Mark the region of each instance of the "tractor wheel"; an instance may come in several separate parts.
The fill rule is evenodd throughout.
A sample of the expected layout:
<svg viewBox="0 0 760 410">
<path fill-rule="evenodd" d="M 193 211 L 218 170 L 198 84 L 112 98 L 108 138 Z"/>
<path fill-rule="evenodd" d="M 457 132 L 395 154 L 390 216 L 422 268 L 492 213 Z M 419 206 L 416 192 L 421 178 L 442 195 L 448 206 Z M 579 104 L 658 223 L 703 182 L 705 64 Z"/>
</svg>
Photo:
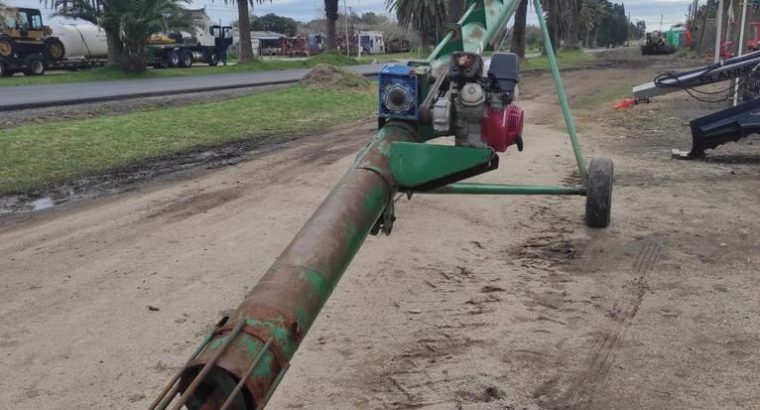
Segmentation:
<svg viewBox="0 0 760 410">
<path fill-rule="evenodd" d="M 50 37 L 45 40 L 43 46 L 43 55 L 50 61 L 55 61 L 55 62 L 63 60 L 65 56 L 65 48 L 62 42 L 56 37 Z"/>
<path fill-rule="evenodd" d="M 586 211 L 586 223 L 589 227 L 596 228 L 605 228 L 609 225 L 611 218 L 611 214 L 613 179 L 613 163 L 610 159 L 604 158 L 593 158 L 589 164 L 587 186 Z"/>
<path fill-rule="evenodd" d="M 166 60 L 168 67 L 172 68 L 177 67 L 179 66 L 180 62 L 179 54 L 174 50 L 171 50 L 166 53 Z"/>
<path fill-rule="evenodd" d="M 38 59 L 33 59 L 30 64 L 28 68 L 24 71 L 25 74 L 31 76 L 39 76 L 45 74 L 45 66 L 42 60 Z"/>
<path fill-rule="evenodd" d="M 183 68 L 187 68 L 192 66 L 193 62 L 193 58 L 192 53 L 188 50 L 184 50 L 180 52 L 179 57 L 179 67 Z"/>
<path fill-rule="evenodd" d="M 11 59 L 15 51 L 14 48 L 15 45 L 13 39 L 5 35 L 0 35 L 0 57 Z"/>
<path fill-rule="evenodd" d="M 207 62 L 211 67 L 217 66 L 219 62 L 220 58 L 219 53 L 215 50 L 214 50 L 210 52 Z"/>
<path fill-rule="evenodd" d="M 9 76 L 9 71 L 6 64 L 2 61 L 0 61 L 0 77 L 5 77 Z"/>
</svg>

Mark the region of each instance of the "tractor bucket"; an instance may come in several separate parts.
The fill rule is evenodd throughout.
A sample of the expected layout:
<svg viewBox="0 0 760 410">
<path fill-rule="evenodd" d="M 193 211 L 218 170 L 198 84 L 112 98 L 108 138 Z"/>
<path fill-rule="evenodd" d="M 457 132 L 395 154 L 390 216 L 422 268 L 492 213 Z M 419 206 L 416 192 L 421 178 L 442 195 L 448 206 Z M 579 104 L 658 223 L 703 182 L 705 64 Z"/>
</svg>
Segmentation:
<svg viewBox="0 0 760 410">
<path fill-rule="evenodd" d="M 701 117 L 695 119 L 690 122 L 693 141 L 691 150 L 687 156 L 692 157 L 702 157 L 707 149 L 713 149 L 720 145 L 743 138 L 756 133 L 760 133 L 760 98 Z"/>
</svg>

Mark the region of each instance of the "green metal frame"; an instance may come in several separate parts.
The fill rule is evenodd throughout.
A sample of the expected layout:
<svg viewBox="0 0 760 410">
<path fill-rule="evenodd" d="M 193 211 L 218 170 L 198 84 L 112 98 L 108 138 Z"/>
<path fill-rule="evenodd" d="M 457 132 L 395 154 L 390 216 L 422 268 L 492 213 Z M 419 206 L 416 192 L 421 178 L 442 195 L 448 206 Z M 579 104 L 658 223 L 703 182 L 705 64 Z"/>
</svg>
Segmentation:
<svg viewBox="0 0 760 410">
<path fill-rule="evenodd" d="M 487 2 L 483 0 L 468 0 L 466 11 L 458 23 L 449 27 L 449 31 L 442 41 L 430 55 L 426 61 L 432 66 L 433 73 L 438 72 L 440 67 L 448 63 L 451 54 L 458 51 L 481 53 L 492 49 L 491 41 L 515 13 L 520 0 L 495 0 Z M 587 164 L 584 158 L 560 74 L 559 68 L 549 34 L 540 0 L 533 0 L 534 5 L 543 37 L 552 75 L 575 160 L 584 185 L 580 187 L 522 185 L 498 184 L 473 184 L 455 183 L 428 193 L 511 195 L 586 195 Z M 448 174 L 457 173 L 458 167 L 449 167 L 450 163 L 429 161 L 425 160 L 424 165 L 434 168 L 429 170 L 420 169 L 423 163 L 414 167 L 414 172 L 426 174 L 440 174 L 448 168 Z M 403 170 L 394 170 L 395 173 L 406 175 L 412 172 L 411 167 Z M 418 152 L 425 152 L 421 147 Z"/>
<path fill-rule="evenodd" d="M 389 163 L 392 174 L 400 189 L 404 190 L 419 186 L 476 168 L 486 166 L 494 160 L 495 154 L 490 148 L 457 147 L 446 145 L 422 144 L 421 143 L 396 141 L 391 144 Z"/>
</svg>

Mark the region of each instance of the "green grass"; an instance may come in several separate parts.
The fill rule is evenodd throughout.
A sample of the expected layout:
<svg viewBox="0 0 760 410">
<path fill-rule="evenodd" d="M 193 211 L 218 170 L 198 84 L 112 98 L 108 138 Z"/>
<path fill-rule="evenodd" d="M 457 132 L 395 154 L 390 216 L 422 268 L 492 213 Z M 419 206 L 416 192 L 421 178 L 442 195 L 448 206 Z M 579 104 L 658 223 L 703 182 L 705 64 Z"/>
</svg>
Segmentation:
<svg viewBox="0 0 760 410">
<path fill-rule="evenodd" d="M 53 122 L 24 126 L 0 132 L 0 194 L 27 193 L 39 188 L 80 178 L 110 169 L 136 164 L 148 159 L 237 140 L 250 139 L 263 143 L 277 142 L 289 137 L 308 134 L 324 130 L 336 124 L 368 117 L 376 111 L 376 97 L 374 92 L 338 91 L 315 90 L 300 85 L 233 100 L 168 108 L 83 120 Z"/>
<path fill-rule="evenodd" d="M 574 50 L 570 51 L 561 51 L 557 56 L 558 66 L 562 69 L 581 67 L 588 64 L 594 60 L 594 56 L 581 50 Z M 529 58 L 521 62 L 521 71 L 546 71 L 550 70 L 549 59 L 545 56 L 539 56 L 541 57 Z"/>
<path fill-rule="evenodd" d="M 43 76 L 35 77 L 26 76 L 18 74 L 12 77 L 0 79 L 0 87 L 7 86 L 17 86 L 84 82 L 135 79 L 178 77 L 266 71 L 279 70 L 310 68 L 318 64 L 330 64 L 339 66 L 356 65 L 360 63 L 356 60 L 334 53 L 324 53 L 307 59 L 295 60 L 256 60 L 251 63 L 212 67 L 204 66 L 196 66 L 191 68 L 151 69 L 143 73 L 127 73 L 117 69 L 106 67 L 59 74 L 55 73 L 50 73 Z"/>
</svg>

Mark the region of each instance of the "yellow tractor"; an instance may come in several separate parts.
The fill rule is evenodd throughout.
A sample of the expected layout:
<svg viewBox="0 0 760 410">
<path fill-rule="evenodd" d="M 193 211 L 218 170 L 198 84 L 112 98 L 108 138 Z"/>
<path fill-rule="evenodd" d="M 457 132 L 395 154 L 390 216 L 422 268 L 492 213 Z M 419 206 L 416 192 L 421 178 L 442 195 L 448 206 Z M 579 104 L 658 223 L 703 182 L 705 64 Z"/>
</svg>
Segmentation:
<svg viewBox="0 0 760 410">
<path fill-rule="evenodd" d="M 42 74 L 44 70 L 44 64 L 61 61 L 65 56 L 64 44 L 56 37 L 52 35 L 52 31 L 50 27 L 43 25 L 42 15 L 38 9 L 5 7 L 0 9 L 0 60 L 5 60 L 6 63 L 19 62 L 30 58 L 39 64 L 43 64 L 43 67 L 30 67 L 29 74 Z"/>
</svg>

